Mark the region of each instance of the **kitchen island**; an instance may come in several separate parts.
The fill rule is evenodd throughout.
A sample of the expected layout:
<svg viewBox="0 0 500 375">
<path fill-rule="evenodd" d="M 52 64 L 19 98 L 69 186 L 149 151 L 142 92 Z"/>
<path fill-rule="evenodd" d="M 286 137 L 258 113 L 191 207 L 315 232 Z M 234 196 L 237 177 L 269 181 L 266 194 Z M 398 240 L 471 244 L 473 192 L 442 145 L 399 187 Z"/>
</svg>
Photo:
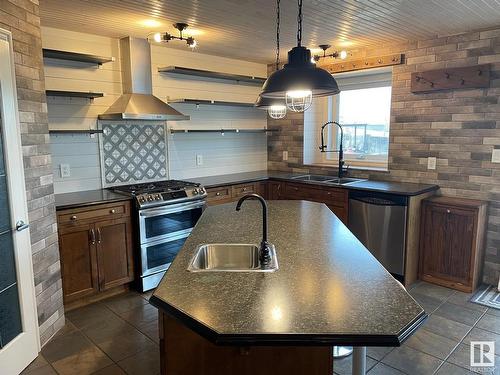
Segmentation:
<svg viewBox="0 0 500 375">
<path fill-rule="evenodd" d="M 269 242 L 275 245 L 279 266 L 277 272 L 189 272 L 187 269 L 198 245 L 209 243 L 260 243 L 262 232 L 261 208 L 258 202 L 247 201 L 240 212 L 235 211 L 235 202 L 208 208 L 204 213 L 151 298 L 151 303 L 160 309 L 160 331 L 162 374 L 332 374 L 331 345 L 355 345 L 353 373 L 363 374 L 365 346 L 398 346 L 422 324 L 427 314 L 324 204 L 302 201 L 269 201 Z"/>
</svg>

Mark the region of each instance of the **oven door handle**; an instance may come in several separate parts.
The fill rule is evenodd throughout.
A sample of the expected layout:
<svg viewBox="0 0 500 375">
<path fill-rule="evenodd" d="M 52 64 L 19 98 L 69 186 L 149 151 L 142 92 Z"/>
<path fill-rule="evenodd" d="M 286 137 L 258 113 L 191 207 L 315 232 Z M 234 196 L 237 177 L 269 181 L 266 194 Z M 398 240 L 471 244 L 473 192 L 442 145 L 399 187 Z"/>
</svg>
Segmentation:
<svg viewBox="0 0 500 375">
<path fill-rule="evenodd" d="M 171 213 L 180 212 L 192 209 L 200 208 L 206 205 L 205 201 L 200 201 L 193 203 L 191 202 L 178 204 L 167 206 L 163 206 L 160 208 L 152 208 L 138 211 L 141 217 L 149 217 L 162 215 Z"/>
</svg>

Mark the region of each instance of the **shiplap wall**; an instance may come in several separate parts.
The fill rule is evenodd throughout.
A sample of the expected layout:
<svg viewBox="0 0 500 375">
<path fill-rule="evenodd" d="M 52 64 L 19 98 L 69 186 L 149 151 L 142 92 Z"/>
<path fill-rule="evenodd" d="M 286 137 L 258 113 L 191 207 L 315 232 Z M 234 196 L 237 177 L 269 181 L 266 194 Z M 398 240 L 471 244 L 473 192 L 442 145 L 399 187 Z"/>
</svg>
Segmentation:
<svg viewBox="0 0 500 375">
<path fill-rule="evenodd" d="M 105 111 L 122 93 L 119 51 L 119 43 L 117 39 L 50 28 L 42 28 L 42 47 L 115 57 L 114 62 L 104 64 L 100 67 L 74 62 L 45 59 L 46 89 L 105 92 L 105 96 L 92 101 L 76 98 L 48 98 L 49 129 L 88 129 L 97 127 L 97 115 Z M 265 133 L 213 134 L 176 134 L 169 140 L 170 178 L 189 178 L 218 174 L 267 169 L 267 140 Z M 210 99 L 214 100 L 254 102 L 260 87 L 217 80 L 207 80 L 194 77 L 181 77 L 157 73 L 157 67 L 173 65 L 247 75 L 266 76 L 266 65 L 206 55 L 188 50 L 184 51 L 154 45 L 152 49 L 153 88 L 154 94 L 164 100 L 182 98 Z M 54 175 L 54 188 L 56 193 L 97 189 L 101 187 L 101 183 L 98 138 L 87 135 L 52 135 L 51 141 Z M 267 126 L 265 112 L 251 108 L 220 106 L 197 106 L 185 104 L 173 104 L 177 109 L 191 116 L 191 121 L 168 122 L 168 127 L 197 128 L 263 128 Z M 60 163 L 70 164 L 71 177 L 61 178 Z M 203 165 L 196 166 L 196 157 L 200 153 L 203 158 Z"/>
<path fill-rule="evenodd" d="M 266 77 L 268 68 L 262 64 L 206 55 L 188 50 L 182 51 L 152 45 L 153 85 L 153 93 L 165 102 L 177 99 L 202 99 L 253 103 L 260 91 L 260 87 L 243 83 L 162 73 L 158 73 L 158 68 L 168 66 L 183 66 L 198 69 L 212 70 L 228 73 Z M 170 135 L 169 144 L 170 177 L 175 179 L 267 169 L 267 138 L 265 133 L 227 133 L 223 136 L 219 133 L 194 133 L 180 134 Z M 265 128 L 267 125 L 266 112 L 252 108 L 225 106 L 201 105 L 171 103 L 172 106 L 192 118 L 188 121 L 168 122 L 168 128 L 199 128 L 222 129 Z M 196 166 L 196 154 L 203 156 L 203 165 Z"/>
</svg>

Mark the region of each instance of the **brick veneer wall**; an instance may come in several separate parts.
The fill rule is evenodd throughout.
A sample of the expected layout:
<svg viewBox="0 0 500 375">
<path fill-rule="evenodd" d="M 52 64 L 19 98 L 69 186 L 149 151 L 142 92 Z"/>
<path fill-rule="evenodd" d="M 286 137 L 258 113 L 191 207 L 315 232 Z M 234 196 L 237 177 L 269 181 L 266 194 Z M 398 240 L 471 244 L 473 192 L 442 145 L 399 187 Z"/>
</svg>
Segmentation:
<svg viewBox="0 0 500 375">
<path fill-rule="evenodd" d="M 439 184 L 443 195 L 489 200 L 489 212 L 485 262 L 483 280 L 488 283 L 497 284 L 500 272 L 500 164 L 491 163 L 492 150 L 500 147 L 500 26 L 496 29 L 445 36 L 393 46 L 384 46 L 376 50 L 367 50 L 357 54 L 354 58 L 400 52 L 406 54 L 406 64 L 393 67 L 393 81 L 388 172 L 353 171 L 352 175 L 374 179 Z M 274 170 L 320 173 L 332 173 L 332 168 L 306 167 L 302 163 L 303 133 L 303 115 L 294 114 L 282 120 L 268 120 L 268 126 L 282 131 L 268 134 L 268 168 Z M 410 72 L 448 67 L 470 66 L 484 63 L 491 63 L 491 75 L 490 88 L 442 91 L 434 93 L 414 94 L 410 92 Z M 437 170 L 427 170 L 427 157 L 437 157 Z M 288 162 L 282 161 L 282 150 L 287 150 L 289 155 Z"/>
<path fill-rule="evenodd" d="M 42 345 L 64 324 L 64 314 L 62 298 L 62 290 L 53 189 L 53 181 L 48 130 L 47 108 L 45 95 L 42 50 L 38 0 L 0 0 L 0 27 L 12 32 L 18 100 L 27 194 L 33 261 L 39 327 Z"/>
</svg>

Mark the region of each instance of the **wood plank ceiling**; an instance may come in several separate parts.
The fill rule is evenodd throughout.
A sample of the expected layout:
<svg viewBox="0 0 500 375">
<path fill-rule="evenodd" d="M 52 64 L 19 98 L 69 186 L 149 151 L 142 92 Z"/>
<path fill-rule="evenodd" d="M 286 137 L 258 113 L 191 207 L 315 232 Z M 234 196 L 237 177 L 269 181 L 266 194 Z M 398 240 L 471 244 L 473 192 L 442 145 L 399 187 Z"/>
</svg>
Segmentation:
<svg viewBox="0 0 500 375">
<path fill-rule="evenodd" d="M 163 31 L 176 32 L 171 25 L 175 22 L 186 22 L 192 25 L 192 33 L 199 42 L 198 52 L 267 63 L 274 60 L 275 30 L 275 0 L 106 0 L 40 0 L 42 26 L 47 26 L 114 37 L 129 35 L 143 38 L 151 31 Z M 450 34 L 500 25 L 500 0 L 304 0 L 304 21 L 303 44 L 311 48 L 323 43 L 331 44 L 339 48 L 353 49 L 403 41 L 428 38 L 440 34 Z M 282 0 L 282 55 L 286 56 L 286 51 L 295 45 L 297 5 L 295 0 Z M 176 48 L 187 48 L 182 42 L 171 42 L 169 46 Z"/>
</svg>

